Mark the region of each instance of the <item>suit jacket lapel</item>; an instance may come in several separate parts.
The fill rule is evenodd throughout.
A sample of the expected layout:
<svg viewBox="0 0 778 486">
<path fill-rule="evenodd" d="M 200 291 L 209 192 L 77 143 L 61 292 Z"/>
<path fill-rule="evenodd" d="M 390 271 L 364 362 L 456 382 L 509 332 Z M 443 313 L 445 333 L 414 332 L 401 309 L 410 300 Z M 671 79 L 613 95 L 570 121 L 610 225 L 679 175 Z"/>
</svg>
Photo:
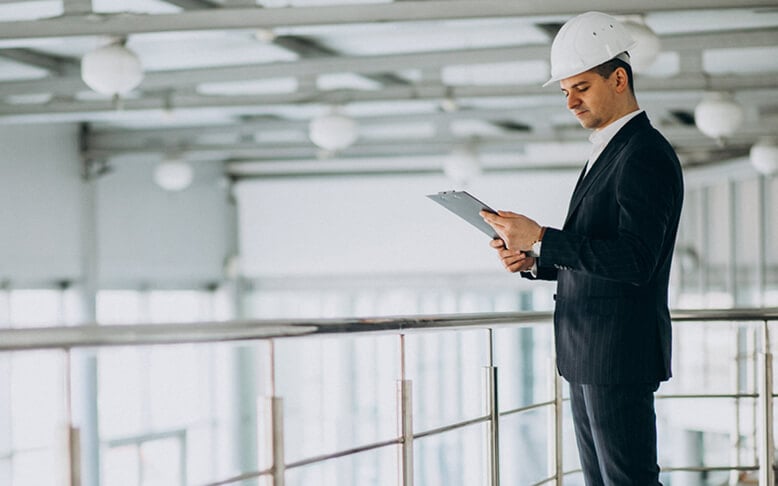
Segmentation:
<svg viewBox="0 0 778 486">
<path fill-rule="evenodd" d="M 565 222 L 566 227 L 584 197 L 595 184 L 602 174 L 608 171 L 626 144 L 630 137 L 636 130 L 644 125 L 649 125 L 647 116 L 644 112 L 630 120 L 614 137 L 608 144 L 605 149 L 596 160 L 596 162 L 587 175 L 580 179 L 573 193 Z"/>
</svg>

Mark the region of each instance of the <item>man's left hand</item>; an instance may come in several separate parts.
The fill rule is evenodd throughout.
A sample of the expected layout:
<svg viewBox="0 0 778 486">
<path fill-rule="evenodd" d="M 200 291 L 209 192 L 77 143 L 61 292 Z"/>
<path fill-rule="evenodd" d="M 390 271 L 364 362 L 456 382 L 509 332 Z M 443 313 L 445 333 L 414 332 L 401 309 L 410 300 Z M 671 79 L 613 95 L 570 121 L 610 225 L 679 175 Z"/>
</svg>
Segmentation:
<svg viewBox="0 0 778 486">
<path fill-rule="evenodd" d="M 523 215 L 506 211 L 499 211 L 496 215 L 482 210 L 480 214 L 488 224 L 493 227 L 504 243 L 507 249 L 529 252 L 532 248 L 533 243 L 539 240 L 541 233 L 541 226 L 533 220 Z"/>
</svg>

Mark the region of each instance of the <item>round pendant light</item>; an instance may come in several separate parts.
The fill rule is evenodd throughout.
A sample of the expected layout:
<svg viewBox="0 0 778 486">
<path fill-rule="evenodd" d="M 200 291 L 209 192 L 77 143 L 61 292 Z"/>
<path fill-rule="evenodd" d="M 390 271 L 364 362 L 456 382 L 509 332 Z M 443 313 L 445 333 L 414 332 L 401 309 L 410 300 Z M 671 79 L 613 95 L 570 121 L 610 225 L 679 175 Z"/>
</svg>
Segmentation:
<svg viewBox="0 0 778 486">
<path fill-rule="evenodd" d="M 771 175 L 778 172 L 778 145 L 774 138 L 765 138 L 756 143 L 750 150 L 750 162 L 757 171 L 765 175 Z"/>
<path fill-rule="evenodd" d="M 309 137 L 314 144 L 324 149 L 332 151 L 344 149 L 352 145 L 356 140 L 358 136 L 357 124 L 354 119 L 335 112 L 326 115 L 315 118 L 309 123 Z"/>
<path fill-rule="evenodd" d="M 744 119 L 744 110 L 734 99 L 732 93 L 716 92 L 706 93 L 703 99 L 696 107 L 694 111 L 695 124 L 702 133 L 714 139 L 721 139 L 732 136 L 741 125 Z"/>
<path fill-rule="evenodd" d="M 94 50 L 83 56 L 81 63 L 81 75 L 83 80 L 90 88 L 99 93 L 113 96 L 127 94 L 140 84 L 143 78 L 143 70 L 138 56 L 131 50 L 121 44 L 112 44 Z"/>
<path fill-rule="evenodd" d="M 193 170 L 190 164 L 180 158 L 172 157 L 167 157 L 160 164 L 156 166 L 153 174 L 154 182 L 161 188 L 167 191 L 176 192 L 182 191 L 190 186 L 194 178 Z"/>
</svg>

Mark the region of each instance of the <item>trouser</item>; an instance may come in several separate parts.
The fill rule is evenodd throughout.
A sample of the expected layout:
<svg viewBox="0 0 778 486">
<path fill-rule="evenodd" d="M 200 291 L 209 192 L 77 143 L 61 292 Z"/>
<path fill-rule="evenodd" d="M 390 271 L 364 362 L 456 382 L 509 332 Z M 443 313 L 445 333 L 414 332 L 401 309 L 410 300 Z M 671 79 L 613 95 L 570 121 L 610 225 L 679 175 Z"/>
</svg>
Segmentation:
<svg viewBox="0 0 778 486">
<path fill-rule="evenodd" d="M 654 408 L 654 394 L 659 384 L 611 385 L 571 384 L 570 389 L 572 411 L 580 460 L 587 486 L 653 486 L 660 485 L 658 477 L 656 426 L 656 418 Z"/>
</svg>

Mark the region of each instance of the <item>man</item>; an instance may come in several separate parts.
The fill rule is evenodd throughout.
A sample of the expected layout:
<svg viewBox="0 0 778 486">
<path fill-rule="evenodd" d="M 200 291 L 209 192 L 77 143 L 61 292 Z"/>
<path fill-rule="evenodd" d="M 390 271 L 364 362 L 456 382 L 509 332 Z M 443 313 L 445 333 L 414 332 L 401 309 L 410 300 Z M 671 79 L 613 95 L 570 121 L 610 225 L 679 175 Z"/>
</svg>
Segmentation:
<svg viewBox="0 0 778 486">
<path fill-rule="evenodd" d="M 480 213 L 501 237 L 492 242 L 506 269 L 531 279 L 557 280 L 554 320 L 558 371 L 569 383 L 579 455 L 587 485 L 658 485 L 654 392 L 670 375 L 671 325 L 667 301 L 670 266 L 682 204 L 683 184 L 679 160 L 667 140 L 652 127 L 645 113 L 640 110 L 633 92 L 628 52 L 634 43 L 624 27 L 614 17 L 591 11 L 569 20 L 556 36 L 551 49 L 552 77 L 546 85 L 558 81 L 569 109 L 584 128 L 591 129 L 592 152 L 572 196 L 568 213 L 562 229 L 544 228 L 526 216 L 500 210 L 499 214 Z"/>
</svg>

